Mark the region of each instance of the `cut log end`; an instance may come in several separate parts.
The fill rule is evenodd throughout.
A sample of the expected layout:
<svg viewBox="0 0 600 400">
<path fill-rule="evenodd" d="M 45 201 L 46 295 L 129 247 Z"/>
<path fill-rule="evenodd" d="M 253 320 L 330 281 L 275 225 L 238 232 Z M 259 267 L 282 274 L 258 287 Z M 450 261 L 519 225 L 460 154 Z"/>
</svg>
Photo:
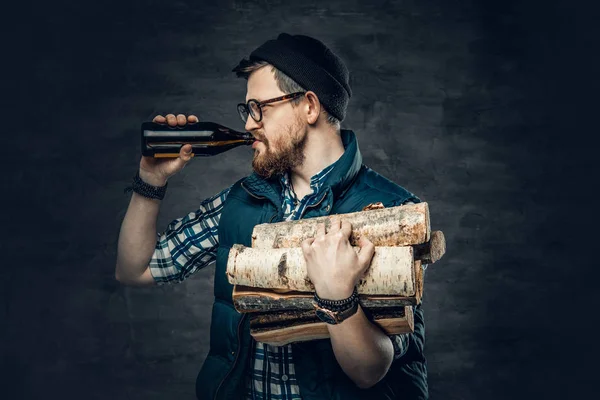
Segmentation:
<svg viewBox="0 0 600 400">
<path fill-rule="evenodd" d="M 433 263 L 437 261 L 442 258 L 446 251 L 446 243 L 444 235 L 442 231 L 434 231 L 431 233 L 430 248 L 430 258 L 427 263 Z"/>
<path fill-rule="evenodd" d="M 431 264 L 436 262 L 442 258 L 445 253 L 446 249 L 445 237 L 442 231 L 431 231 L 431 240 L 425 243 L 413 246 L 414 250 L 415 259 L 421 260 L 425 264 Z"/>
</svg>

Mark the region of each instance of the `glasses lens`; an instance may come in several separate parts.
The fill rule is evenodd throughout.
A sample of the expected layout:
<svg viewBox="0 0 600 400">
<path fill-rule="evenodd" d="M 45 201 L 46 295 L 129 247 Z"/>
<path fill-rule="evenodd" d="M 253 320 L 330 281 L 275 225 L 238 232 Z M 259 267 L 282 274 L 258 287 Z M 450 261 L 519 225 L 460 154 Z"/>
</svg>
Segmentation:
<svg viewBox="0 0 600 400">
<path fill-rule="evenodd" d="M 248 113 L 245 104 L 239 104 L 237 107 L 238 112 L 243 122 L 246 122 L 248 117 Z"/>
<path fill-rule="evenodd" d="M 256 122 L 260 121 L 262 116 L 260 107 L 257 101 L 249 101 L 248 103 L 248 107 L 251 115 Z"/>
</svg>

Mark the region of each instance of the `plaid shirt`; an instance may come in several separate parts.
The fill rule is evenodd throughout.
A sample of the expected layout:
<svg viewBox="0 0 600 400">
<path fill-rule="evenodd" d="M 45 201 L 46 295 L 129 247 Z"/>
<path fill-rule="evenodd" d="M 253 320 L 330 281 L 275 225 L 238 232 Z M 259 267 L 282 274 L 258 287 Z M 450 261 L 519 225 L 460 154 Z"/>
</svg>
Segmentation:
<svg viewBox="0 0 600 400">
<path fill-rule="evenodd" d="M 215 261 L 218 244 L 218 226 L 223 205 L 231 186 L 216 195 L 201 202 L 198 210 L 171 222 L 164 233 L 159 234 L 155 250 L 149 265 L 151 273 L 158 284 L 170 282 L 181 282 L 195 272 Z M 272 346 L 253 340 L 253 350 L 250 369 L 246 381 L 246 398 L 255 400 L 260 399 L 280 399 L 289 400 L 301 399 L 295 374 L 291 344 L 283 346 Z M 335 162 L 311 178 L 310 187 L 314 192 L 298 200 L 290 183 L 288 174 L 282 175 L 284 220 L 296 220 L 301 218 L 307 206 L 318 200 L 317 194 L 326 177 L 334 167 Z M 406 351 L 408 344 L 408 334 L 389 335 L 394 347 L 394 359 L 400 358 Z"/>
</svg>

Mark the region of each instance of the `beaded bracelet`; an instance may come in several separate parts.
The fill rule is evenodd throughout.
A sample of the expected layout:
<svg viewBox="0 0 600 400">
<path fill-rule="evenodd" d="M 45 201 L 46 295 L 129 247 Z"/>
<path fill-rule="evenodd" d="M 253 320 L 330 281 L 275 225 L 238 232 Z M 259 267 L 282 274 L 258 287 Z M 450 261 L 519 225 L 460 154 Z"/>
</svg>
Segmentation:
<svg viewBox="0 0 600 400">
<path fill-rule="evenodd" d="M 351 296 L 345 299 L 339 300 L 331 300 L 323 299 L 318 296 L 316 292 L 314 294 L 314 299 L 319 306 L 327 308 L 346 308 L 346 306 L 353 304 L 358 298 L 358 292 L 355 286 L 353 292 Z"/>
<path fill-rule="evenodd" d="M 329 310 L 334 312 L 338 312 L 345 311 L 352 308 L 357 304 L 361 304 L 359 298 L 355 298 L 355 300 L 345 305 L 339 306 L 325 305 L 321 303 L 314 301 L 313 302 L 318 306 L 321 308 L 325 308 Z"/>
<path fill-rule="evenodd" d="M 168 184 L 167 182 L 164 186 L 154 186 L 147 183 L 142 180 L 139 175 L 139 169 L 134 177 L 132 185 L 125 188 L 124 192 L 127 193 L 133 191 L 147 198 L 152 199 L 156 199 L 161 200 L 164 198 Z"/>
</svg>

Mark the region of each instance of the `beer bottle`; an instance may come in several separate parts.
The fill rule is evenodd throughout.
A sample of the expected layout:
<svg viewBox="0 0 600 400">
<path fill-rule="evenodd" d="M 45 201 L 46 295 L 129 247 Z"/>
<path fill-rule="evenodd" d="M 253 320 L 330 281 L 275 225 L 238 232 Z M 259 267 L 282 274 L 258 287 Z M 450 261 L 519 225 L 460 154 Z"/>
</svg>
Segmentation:
<svg viewBox="0 0 600 400">
<path fill-rule="evenodd" d="M 169 157 L 174 158 L 179 156 L 180 148 L 186 144 L 192 144 L 192 152 L 197 156 L 213 156 L 242 145 L 251 145 L 255 140 L 249 132 L 240 132 L 213 122 L 201 121 L 194 123 L 189 123 L 183 126 L 172 127 L 167 124 L 162 124 L 151 122 L 143 122 L 141 128 L 141 144 L 143 156 L 148 156 L 157 158 Z"/>
</svg>

